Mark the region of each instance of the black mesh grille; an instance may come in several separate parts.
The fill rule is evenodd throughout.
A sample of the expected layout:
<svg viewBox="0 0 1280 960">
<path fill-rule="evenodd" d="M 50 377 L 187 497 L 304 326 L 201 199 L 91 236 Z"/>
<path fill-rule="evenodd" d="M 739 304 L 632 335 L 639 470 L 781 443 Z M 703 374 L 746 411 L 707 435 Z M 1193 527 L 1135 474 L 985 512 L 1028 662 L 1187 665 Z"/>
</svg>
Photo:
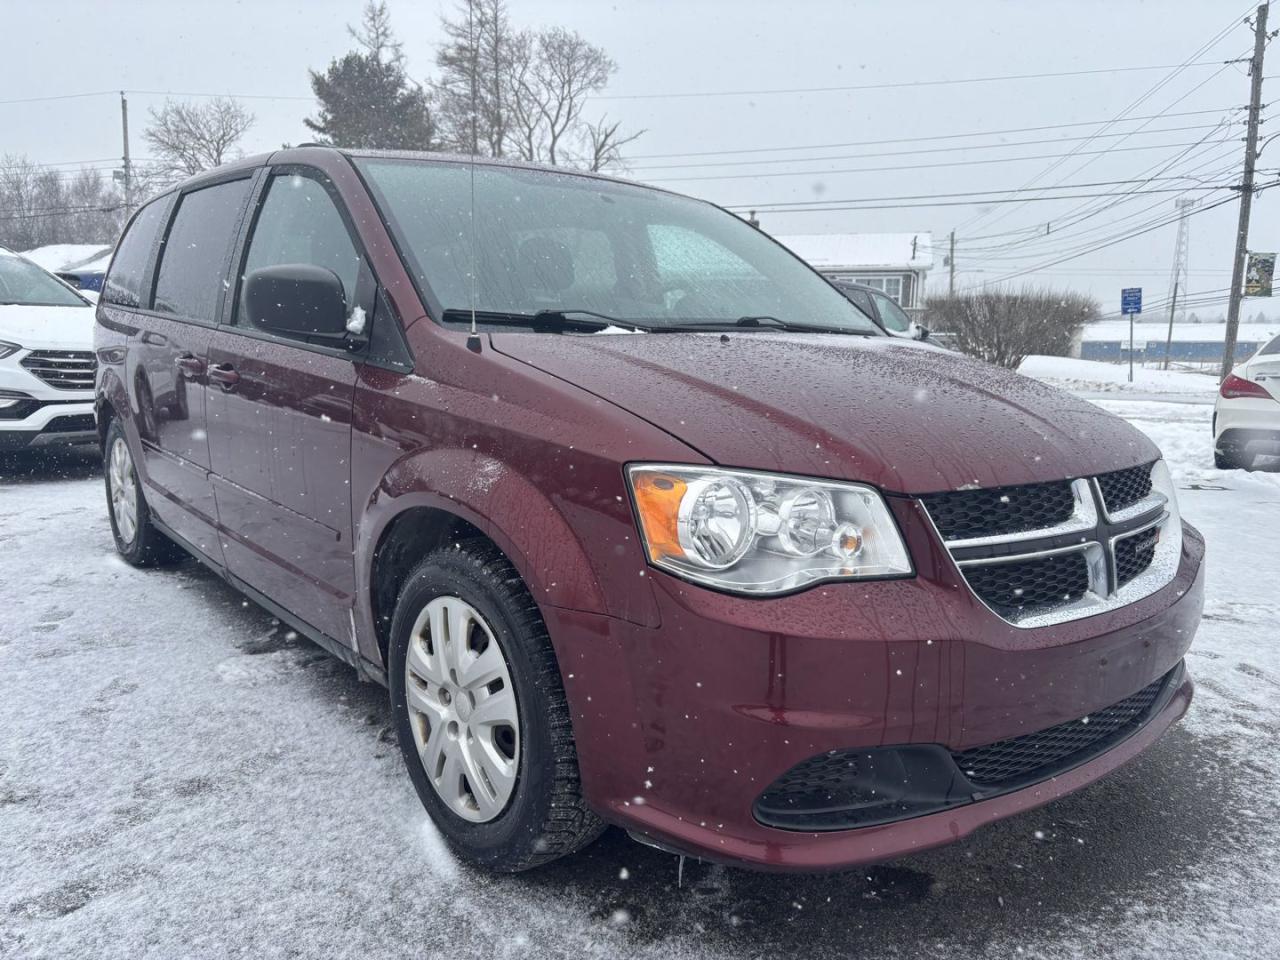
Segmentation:
<svg viewBox="0 0 1280 960">
<path fill-rule="evenodd" d="M 1100 475 L 1096 478 L 1108 511 L 1113 514 L 1146 498 L 1151 493 L 1152 487 L 1151 474 L 1152 464 L 1147 464 L 1142 466 Z"/>
<path fill-rule="evenodd" d="M 1117 586 L 1123 586 L 1145 571 L 1151 564 L 1159 538 L 1159 528 L 1152 529 L 1117 541 L 1115 545 L 1115 554 Z"/>
<path fill-rule="evenodd" d="M 1041 484 L 948 492 L 929 495 L 921 498 L 945 541 L 1016 533 L 1053 526 L 1069 519 L 1074 511 L 1074 500 L 1069 480 Z"/>
<path fill-rule="evenodd" d="M 45 429 L 45 433 L 73 433 L 95 431 L 95 419 L 93 414 L 82 414 L 80 415 L 61 416 L 53 419 Z"/>
<path fill-rule="evenodd" d="M 1034 559 L 965 567 L 964 573 L 974 592 L 998 612 L 1009 612 L 1023 608 L 1060 604 L 1077 600 L 1085 594 L 1089 587 L 1088 563 L 1083 553 L 1078 551 Z"/>
<path fill-rule="evenodd" d="M 839 751 L 814 757 L 796 766 L 772 784 L 759 800 L 760 805 L 774 809 L 804 811 L 861 804 L 874 800 L 874 794 L 862 788 L 855 782 L 860 770 L 856 754 L 846 751 Z"/>
<path fill-rule="evenodd" d="M 1167 677 L 1162 677 L 1130 697 L 1079 720 L 1067 722 L 1039 732 L 1005 740 L 952 755 L 960 769 L 974 785 L 984 787 L 1000 786 L 1019 781 L 1033 781 L 1051 775 L 1057 770 L 1076 765 L 1102 752 L 1140 727 L 1158 697 Z"/>
</svg>

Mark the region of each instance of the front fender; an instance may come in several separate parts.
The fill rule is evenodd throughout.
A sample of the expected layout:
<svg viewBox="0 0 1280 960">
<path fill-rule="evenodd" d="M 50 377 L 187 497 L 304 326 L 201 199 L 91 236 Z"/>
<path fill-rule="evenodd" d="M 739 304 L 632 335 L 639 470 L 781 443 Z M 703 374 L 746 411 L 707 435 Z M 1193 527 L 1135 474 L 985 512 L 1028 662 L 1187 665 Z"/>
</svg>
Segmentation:
<svg viewBox="0 0 1280 960">
<path fill-rule="evenodd" d="M 358 590 L 363 635 L 375 639 L 371 578 L 375 553 L 390 525 L 407 510 L 426 508 L 440 510 L 461 518 L 487 535 L 512 562 L 539 605 L 615 616 L 648 626 L 657 626 L 657 609 L 646 578 L 636 573 L 624 589 L 606 589 L 610 571 L 635 547 L 634 529 L 627 504 L 619 504 L 611 489 L 622 481 L 588 483 L 547 493 L 516 468 L 477 449 L 444 448 L 416 451 L 395 462 L 386 472 L 363 511 L 356 543 Z M 589 549 L 575 528 L 588 531 L 594 549 Z M 361 644 L 367 655 L 377 648 L 375 640 Z M 565 517 L 566 509 L 574 515 L 574 526 Z"/>
</svg>

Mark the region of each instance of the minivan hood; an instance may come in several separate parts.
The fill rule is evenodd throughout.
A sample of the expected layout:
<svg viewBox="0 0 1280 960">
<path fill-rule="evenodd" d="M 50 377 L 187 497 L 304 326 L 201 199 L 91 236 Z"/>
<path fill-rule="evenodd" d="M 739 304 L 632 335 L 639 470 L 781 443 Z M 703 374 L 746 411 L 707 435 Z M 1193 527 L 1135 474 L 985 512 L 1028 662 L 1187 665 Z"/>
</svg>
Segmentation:
<svg viewBox="0 0 1280 960">
<path fill-rule="evenodd" d="M 491 335 L 491 343 L 501 352 L 594 393 L 671 433 L 718 464 L 871 483 L 889 491 L 914 493 L 1037 482 L 1089 475 L 1150 462 L 1160 453 L 1144 434 L 1090 403 L 1021 375 L 949 351 L 889 337 L 763 333 L 681 333 L 618 335 L 559 335 L 499 332 Z"/>
<path fill-rule="evenodd" d="M 93 349 L 95 309 L 91 306 L 39 306 L 16 304 L 0 304 L 0 340 L 16 343 L 28 349 L 62 349 L 86 351 Z"/>
</svg>

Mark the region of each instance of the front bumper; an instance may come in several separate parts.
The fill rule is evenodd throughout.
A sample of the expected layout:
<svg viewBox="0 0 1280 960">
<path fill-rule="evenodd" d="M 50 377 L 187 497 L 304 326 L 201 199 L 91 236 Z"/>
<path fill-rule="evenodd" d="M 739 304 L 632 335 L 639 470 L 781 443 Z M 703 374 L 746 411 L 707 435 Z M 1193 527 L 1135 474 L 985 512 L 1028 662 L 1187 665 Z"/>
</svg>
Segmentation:
<svg viewBox="0 0 1280 960">
<path fill-rule="evenodd" d="M 22 416 L 11 418 L 0 417 L 0 450 L 93 443 L 98 443 L 94 417 L 94 405 L 92 400 L 65 402 L 34 399 L 18 402 L 24 404 L 16 410 Z"/>
<path fill-rule="evenodd" d="M 957 752 L 1047 729 L 1115 704 L 1174 670 L 1190 645 L 1203 605 L 1203 539 L 1187 526 L 1178 573 L 1168 586 L 1129 606 L 1049 628 L 1022 631 L 999 620 L 968 592 L 938 545 L 923 538 L 910 545 L 920 573 L 913 580 L 821 585 L 797 595 L 764 601 L 720 595 L 648 570 L 662 626 L 649 628 L 594 614 L 548 608 L 546 614 L 572 709 L 584 790 L 598 814 L 667 848 L 705 858 L 779 870 L 831 870 L 888 859 L 959 839 L 984 824 L 1037 806 L 1100 778 L 1146 748 L 1186 711 L 1192 695 L 1192 681 L 1183 677 L 1141 727 L 1105 752 L 1040 782 L 937 812 L 855 829 L 803 832 L 764 825 L 755 816 L 756 800 L 778 778 L 805 760 L 832 751 L 934 743 Z"/>
</svg>

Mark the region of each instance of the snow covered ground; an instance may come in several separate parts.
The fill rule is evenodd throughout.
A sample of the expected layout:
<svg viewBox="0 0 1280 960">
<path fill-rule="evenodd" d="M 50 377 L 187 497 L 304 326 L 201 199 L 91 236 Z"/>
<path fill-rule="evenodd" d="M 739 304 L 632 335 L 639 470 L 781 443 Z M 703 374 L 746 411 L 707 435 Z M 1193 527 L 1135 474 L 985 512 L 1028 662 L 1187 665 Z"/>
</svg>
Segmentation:
<svg viewBox="0 0 1280 960">
<path fill-rule="evenodd" d="M 1171 459 L 1185 516 L 1205 532 L 1210 547 L 1206 617 L 1188 661 L 1200 687 L 1190 715 L 1147 754 L 1086 791 L 988 829 L 958 846 L 838 876 L 790 878 L 689 863 L 679 888 L 675 860 L 611 833 L 585 854 L 531 874 L 495 878 L 456 863 L 428 823 L 389 741 L 384 693 L 273 621 L 196 565 L 141 573 L 114 559 L 96 466 L 87 458 L 0 462 L 0 958 L 352 957 L 933 958 L 1280 957 L 1280 642 L 1280 474 L 1214 471 L 1208 433 L 1212 390 L 1155 398 L 1118 388 L 1096 401 L 1150 433 Z"/>
</svg>

